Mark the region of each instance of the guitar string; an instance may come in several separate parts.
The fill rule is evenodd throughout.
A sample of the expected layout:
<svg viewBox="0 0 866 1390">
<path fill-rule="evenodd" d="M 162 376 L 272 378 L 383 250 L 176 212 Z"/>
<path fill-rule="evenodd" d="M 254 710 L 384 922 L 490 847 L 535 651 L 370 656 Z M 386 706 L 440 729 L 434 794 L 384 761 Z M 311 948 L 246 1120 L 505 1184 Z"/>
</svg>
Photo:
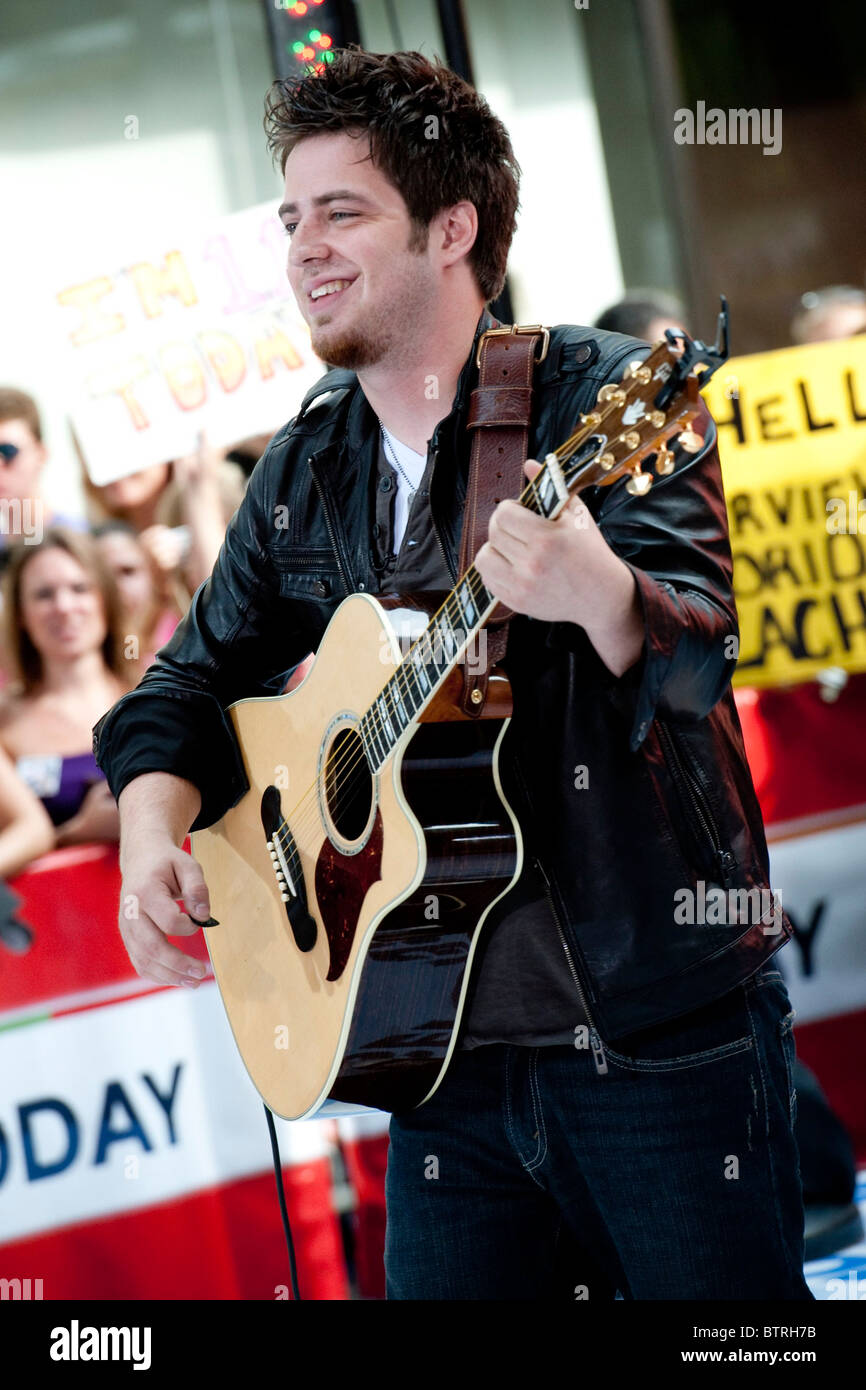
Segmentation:
<svg viewBox="0 0 866 1390">
<path fill-rule="evenodd" d="M 346 751 L 326 765 L 325 775 L 333 779 L 335 802 L 343 795 L 344 809 L 365 783 L 355 776 L 355 785 L 350 792 L 351 773 L 365 769 L 375 776 L 368 764 L 363 731 L 354 740 L 350 740 Z M 426 630 L 413 645 L 391 679 L 375 698 L 371 709 L 380 698 L 384 698 L 387 710 L 389 690 L 392 681 L 403 701 L 412 693 L 404 682 L 401 688 L 401 678 L 419 644 L 424 641 L 440 615 L 449 616 L 447 612 L 449 605 L 457 602 L 456 590 L 461 584 L 469 582 L 473 575 L 480 579 L 473 565 L 466 571 L 448 597 L 429 621 Z M 321 787 L 322 777 L 319 773 L 288 815 L 283 818 L 272 834 L 280 836 L 279 845 L 284 849 L 283 830 L 289 830 L 289 820 L 299 833 L 307 828 L 308 821 L 314 824 L 317 816 L 316 798 L 311 795 Z M 619 408 L 611 404 L 609 411 L 603 412 L 600 421 L 591 428 L 591 433 L 587 434 L 585 425 L 554 451 L 558 459 L 565 462 L 589 438 L 600 429 L 606 415 Z M 545 478 L 543 470 L 528 484 L 518 500 L 523 503 L 529 495 L 533 496 L 543 516 L 543 506 L 536 484 Z M 598 458 L 597 454 L 574 469 L 565 470 L 566 481 L 583 471 L 589 471 Z M 679 421 L 681 411 L 669 418 L 651 442 L 663 448 L 661 434 Z M 395 703 L 391 700 L 391 712 L 393 719 L 391 734 L 398 729 L 395 745 L 403 732 Z M 378 716 L 371 723 L 371 734 L 378 739 L 383 734 L 385 721 Z M 386 738 L 381 738 L 382 743 L 386 750 L 383 766 L 394 749 L 388 746 Z M 470 582 L 470 592 L 477 601 Z M 355 752 L 359 742 L 361 752 Z M 462 612 L 454 615 L 462 619 Z"/>
<path fill-rule="evenodd" d="M 389 687 L 393 684 L 405 705 L 407 696 L 413 694 L 406 684 L 404 675 L 417 648 L 427 637 L 441 614 L 449 618 L 449 630 L 453 625 L 447 612 L 449 605 L 457 602 L 456 590 L 464 583 L 469 583 L 470 592 L 477 603 L 477 596 L 473 591 L 470 581 L 474 575 L 481 579 L 472 565 L 459 580 L 445 601 L 429 620 L 425 630 L 412 646 L 390 679 L 371 703 L 371 710 L 381 698 L 388 709 Z M 334 780 L 334 796 L 337 801 L 341 793 L 345 796 L 349 786 L 349 776 L 354 770 L 369 767 L 363 732 L 350 742 L 348 750 L 326 765 L 326 775 Z M 314 824 L 316 816 L 316 800 L 311 794 L 320 787 L 322 775 L 318 774 L 287 817 L 283 818 L 273 833 L 282 836 L 283 829 L 289 829 L 289 819 L 299 832 L 306 827 L 308 817 Z M 620 408 L 611 401 L 607 410 L 601 412 L 601 419 L 590 428 L 589 434 L 585 424 L 553 452 L 562 463 L 572 456 L 582 444 L 600 430 L 606 416 Z M 543 467 L 535 479 L 529 482 L 518 500 L 523 504 L 528 496 L 533 496 L 539 511 L 544 516 L 543 505 L 536 484 L 544 480 L 546 471 Z M 564 477 L 568 483 L 576 473 L 588 471 L 597 460 L 597 454 L 574 469 L 565 470 Z M 651 442 L 662 448 L 661 434 L 677 423 L 682 411 L 669 418 Z M 403 731 L 395 703 L 391 700 L 391 713 L 393 720 L 391 735 L 397 729 L 397 742 Z M 384 720 L 378 715 L 371 722 L 370 729 L 373 737 L 378 738 L 384 733 Z M 387 738 L 380 738 L 387 750 L 383 764 L 394 750 L 387 743 Z M 356 753 L 354 747 L 360 741 L 361 753 Z M 459 619 L 465 615 L 459 612 L 454 615 Z M 650 365 L 649 357 L 642 365 Z M 357 787 L 351 794 L 357 795 Z"/>
<path fill-rule="evenodd" d="M 425 630 L 412 646 L 391 678 L 371 703 L 372 710 L 379 699 L 384 699 L 386 710 L 389 706 L 389 688 L 393 683 L 405 708 L 412 691 L 406 683 L 406 672 L 417 649 L 426 640 L 442 614 L 449 619 L 449 632 L 453 627 L 448 606 L 458 603 L 456 590 L 465 583 L 477 605 L 479 596 L 472 587 L 475 580 L 489 594 L 473 564 L 462 576 L 445 601 L 429 620 Z M 356 776 L 354 788 L 350 783 L 351 773 L 365 769 L 373 775 L 366 753 L 363 730 L 349 741 L 348 749 L 326 765 L 324 776 L 333 781 L 335 802 L 343 798 L 343 814 L 366 780 Z M 288 848 L 283 842 L 283 831 L 289 829 L 289 821 L 295 828 L 295 833 L 300 833 L 317 818 L 316 798 L 312 794 L 320 789 L 323 775 L 319 773 L 287 817 L 283 818 L 272 834 L 278 836 L 281 848 Z M 560 461 L 565 462 L 589 436 L 584 426 L 554 451 Z M 540 514 L 544 516 L 544 507 L 537 484 L 545 480 L 545 469 L 529 482 L 518 500 L 523 504 L 528 497 L 534 499 Z M 387 749 L 383 764 L 394 750 L 383 736 L 385 726 L 384 719 L 377 714 L 372 721 L 367 742 L 371 744 L 373 738 L 381 738 L 382 745 Z M 591 469 L 597 458 L 597 454 L 576 468 L 563 471 L 566 481 L 570 482 L 574 476 Z M 390 703 L 390 714 L 393 719 L 391 734 L 397 729 L 397 742 L 403 731 L 393 697 Z M 599 431 L 603 418 L 592 429 L 592 433 Z M 466 616 L 458 611 L 453 615 L 462 620 Z M 359 742 L 361 751 L 356 751 Z"/>
<path fill-rule="evenodd" d="M 370 768 L 362 732 L 349 742 L 347 750 L 327 766 L 327 775 L 334 780 L 334 798 L 337 803 L 343 797 L 343 815 L 352 801 L 366 785 L 366 779 L 360 778 L 360 772 L 365 769 L 371 776 L 376 775 Z M 314 790 L 319 791 L 321 784 L 321 775 L 317 775 L 307 792 L 302 796 L 291 813 L 290 818 L 298 833 L 307 828 L 308 818 L 314 825 L 316 818 L 316 803 L 312 796 Z M 403 700 L 412 693 L 408 686 L 399 684 L 402 672 L 407 667 L 413 652 L 426 638 L 435 619 L 447 612 L 448 606 L 456 601 L 457 585 L 431 620 L 426 630 L 412 647 L 392 679 Z M 580 431 L 554 452 L 564 459 L 571 456 L 580 445 Z M 534 496 L 541 512 L 543 507 L 536 485 L 544 476 L 543 469 L 524 491 L 520 500 L 530 493 Z M 466 583 L 477 604 L 478 596 L 473 590 L 471 580 L 480 578 L 472 565 L 462 577 L 458 584 Z M 597 459 L 596 455 L 575 469 L 567 470 L 564 475 L 568 481 L 576 473 L 589 470 Z M 403 732 L 395 704 L 392 697 L 391 710 L 394 720 L 392 728 L 397 727 L 397 742 Z M 279 843 L 286 850 L 282 837 L 284 829 L 289 829 L 289 818 L 284 818 L 273 833 L 280 836 Z M 663 430 L 675 425 L 684 412 L 680 411 L 667 420 Z M 375 699 L 384 698 L 387 710 L 390 680 Z M 374 721 L 371 727 L 374 736 L 378 737 L 385 727 L 381 718 L 377 728 Z M 382 765 L 394 750 L 382 741 L 387 750 Z M 651 440 L 661 448 L 661 432 Z M 355 751 L 360 742 L 360 753 Z"/>
<path fill-rule="evenodd" d="M 335 801 L 342 795 L 345 807 L 351 774 L 370 768 L 364 745 L 364 736 L 360 735 L 361 751 L 357 754 L 353 746 L 318 774 L 288 816 L 284 817 L 272 833 L 272 838 L 279 836 L 280 847 L 285 851 L 289 848 L 283 841 L 283 832 L 287 830 L 296 837 L 318 819 L 317 796 L 324 778 L 333 780 Z M 393 680 L 404 704 L 411 693 L 405 682 L 404 670 L 441 615 L 448 617 L 448 607 L 458 602 L 456 594 L 453 590 L 445 601 L 429 620 L 426 630 L 412 646 L 397 668 L 394 675 L 371 703 L 371 710 L 380 698 L 386 695 Z M 471 586 L 473 578 L 487 591 L 473 563 L 461 577 L 455 589 L 464 583 L 470 583 L 470 592 L 477 603 L 479 598 Z M 541 512 L 543 505 L 536 483 L 543 478 L 541 472 L 535 480 L 529 482 L 518 500 L 533 496 Z M 384 735 L 384 719 L 371 720 L 371 737 L 367 740 L 372 746 L 372 739 Z M 403 731 L 392 699 L 390 707 L 393 718 L 392 735 L 394 728 L 398 729 L 397 742 Z M 564 460 L 575 450 L 566 451 L 576 437 L 572 436 L 561 448 Z M 590 467 L 594 460 L 587 460 L 583 465 L 566 473 L 566 477 Z M 387 750 L 382 765 L 387 761 L 393 751 L 383 736 L 380 741 Z M 356 777 L 357 786 L 350 795 L 356 795 L 364 781 Z M 461 613 L 455 613 L 454 617 L 462 617 Z M 449 622 L 449 631 L 454 626 Z M 388 698 L 384 701 L 388 709 Z M 352 741 L 357 745 L 358 738 Z"/>
</svg>

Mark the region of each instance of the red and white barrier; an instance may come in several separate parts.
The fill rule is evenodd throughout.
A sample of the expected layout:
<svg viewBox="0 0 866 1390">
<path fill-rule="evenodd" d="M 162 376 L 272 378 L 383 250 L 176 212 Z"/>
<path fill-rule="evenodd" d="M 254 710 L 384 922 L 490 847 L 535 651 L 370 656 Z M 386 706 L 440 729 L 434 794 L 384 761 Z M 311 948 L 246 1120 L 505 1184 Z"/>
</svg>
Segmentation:
<svg viewBox="0 0 866 1390">
<path fill-rule="evenodd" d="M 0 948 L 0 1277 L 42 1279 L 43 1298 L 268 1299 L 288 1297 L 288 1269 L 264 1109 L 240 1061 L 213 979 L 193 991 L 150 985 L 133 972 L 116 924 L 120 880 L 114 848 L 85 846 L 59 851 L 36 862 L 10 885 L 24 898 L 19 914 L 36 932 L 31 950 L 19 956 Z M 329 1123 L 276 1121 L 303 1297 L 340 1300 L 348 1295 L 342 1240 L 332 1200 Z M 177 940 L 184 950 L 208 959 L 201 936 Z"/>
</svg>

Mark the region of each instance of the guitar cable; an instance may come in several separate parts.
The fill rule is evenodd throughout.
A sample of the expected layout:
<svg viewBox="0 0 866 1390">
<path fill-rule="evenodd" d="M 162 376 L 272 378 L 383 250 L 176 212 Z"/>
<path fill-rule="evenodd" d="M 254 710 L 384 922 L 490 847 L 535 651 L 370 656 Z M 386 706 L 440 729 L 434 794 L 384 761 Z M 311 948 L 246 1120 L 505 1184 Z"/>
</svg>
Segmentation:
<svg viewBox="0 0 866 1390">
<path fill-rule="evenodd" d="M 269 1131 L 281 1217 L 288 1252 L 292 1293 L 294 1301 L 301 1301 L 298 1284 L 296 1260 L 287 1207 L 280 1154 L 277 1136 L 272 1113 L 266 1103 L 264 1107 Z"/>
</svg>

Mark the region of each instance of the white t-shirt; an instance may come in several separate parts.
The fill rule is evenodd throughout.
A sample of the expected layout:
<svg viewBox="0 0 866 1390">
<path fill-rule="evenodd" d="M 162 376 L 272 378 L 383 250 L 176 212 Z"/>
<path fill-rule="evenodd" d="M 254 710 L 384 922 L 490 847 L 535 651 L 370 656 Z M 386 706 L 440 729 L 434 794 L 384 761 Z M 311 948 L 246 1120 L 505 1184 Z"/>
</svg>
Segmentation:
<svg viewBox="0 0 866 1390">
<path fill-rule="evenodd" d="M 426 467 L 426 454 L 417 453 L 397 439 L 383 426 L 383 432 L 387 439 L 387 446 L 384 451 L 386 459 L 393 469 L 393 457 L 397 458 L 403 470 L 412 483 L 412 488 L 417 490 Z M 394 514 L 394 534 L 392 543 L 394 554 L 398 553 L 406 530 L 411 500 L 410 488 L 398 469 L 394 469 L 397 485 Z"/>
</svg>

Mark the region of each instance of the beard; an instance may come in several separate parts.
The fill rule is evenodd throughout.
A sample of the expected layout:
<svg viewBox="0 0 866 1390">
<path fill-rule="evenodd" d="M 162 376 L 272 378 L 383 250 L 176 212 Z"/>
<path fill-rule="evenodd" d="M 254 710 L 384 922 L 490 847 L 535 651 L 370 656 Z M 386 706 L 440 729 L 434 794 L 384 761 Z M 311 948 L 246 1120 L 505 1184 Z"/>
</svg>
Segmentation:
<svg viewBox="0 0 866 1390">
<path fill-rule="evenodd" d="M 370 325 L 369 320 L 364 326 L 350 327 L 329 332 L 327 325 L 319 325 L 311 333 L 311 346 L 318 357 L 330 366 L 356 371 L 374 365 L 386 356 L 392 345 L 393 337 L 386 325 Z"/>
<path fill-rule="evenodd" d="M 366 307 L 355 322 L 344 327 L 323 322 L 310 326 L 312 348 L 316 355 L 331 366 L 356 371 L 373 366 L 390 356 L 401 361 L 405 352 L 416 339 L 414 325 L 425 322 L 436 295 L 435 281 L 422 249 L 402 257 L 391 273 L 389 303 L 376 308 Z"/>
</svg>

